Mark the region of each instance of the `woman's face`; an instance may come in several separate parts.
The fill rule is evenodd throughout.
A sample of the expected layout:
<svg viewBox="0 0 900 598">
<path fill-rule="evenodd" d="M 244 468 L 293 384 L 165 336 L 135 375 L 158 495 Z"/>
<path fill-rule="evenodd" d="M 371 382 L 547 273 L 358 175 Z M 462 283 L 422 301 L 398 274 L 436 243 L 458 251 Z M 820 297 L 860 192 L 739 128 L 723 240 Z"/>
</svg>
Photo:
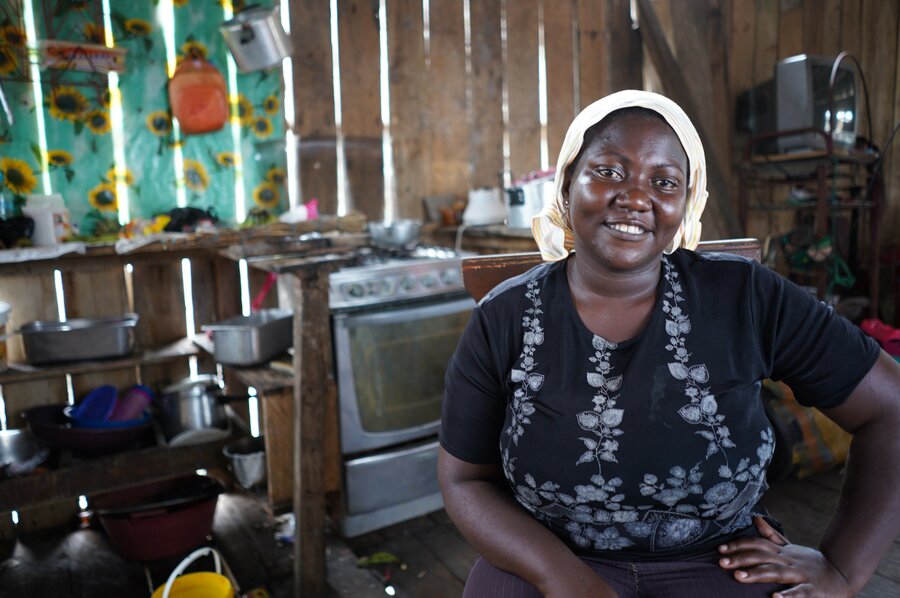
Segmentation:
<svg viewBox="0 0 900 598">
<path fill-rule="evenodd" d="M 576 257 L 596 261 L 599 266 L 612 271 L 642 270 L 659 261 L 663 252 L 673 238 L 682 220 L 686 202 L 688 163 L 686 154 L 676 134 L 665 121 L 653 114 L 630 111 L 612 115 L 600 123 L 582 151 L 563 186 L 563 196 L 568 202 L 566 217 L 574 233 Z"/>
</svg>

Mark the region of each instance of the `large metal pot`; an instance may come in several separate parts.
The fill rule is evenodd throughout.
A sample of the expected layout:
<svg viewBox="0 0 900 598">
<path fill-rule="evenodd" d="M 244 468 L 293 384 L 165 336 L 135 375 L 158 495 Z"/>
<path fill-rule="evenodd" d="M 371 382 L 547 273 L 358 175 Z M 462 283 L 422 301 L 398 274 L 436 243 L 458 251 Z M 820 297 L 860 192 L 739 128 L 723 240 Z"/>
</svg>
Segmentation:
<svg viewBox="0 0 900 598">
<path fill-rule="evenodd" d="M 291 54 L 291 44 L 281 25 L 277 7 L 268 8 L 262 7 L 252 7 L 244 10 L 222 25 L 221 31 L 241 72 L 250 72 L 278 66 L 283 59 Z"/>
<path fill-rule="evenodd" d="M 221 379 L 214 375 L 202 375 L 185 379 L 164 389 L 161 398 L 156 402 L 158 421 L 169 446 L 180 446 L 216 440 L 227 436 L 229 429 L 229 421 L 226 409 L 226 403 L 235 400 L 245 400 L 247 396 L 231 397 L 223 395 L 223 384 Z"/>
</svg>

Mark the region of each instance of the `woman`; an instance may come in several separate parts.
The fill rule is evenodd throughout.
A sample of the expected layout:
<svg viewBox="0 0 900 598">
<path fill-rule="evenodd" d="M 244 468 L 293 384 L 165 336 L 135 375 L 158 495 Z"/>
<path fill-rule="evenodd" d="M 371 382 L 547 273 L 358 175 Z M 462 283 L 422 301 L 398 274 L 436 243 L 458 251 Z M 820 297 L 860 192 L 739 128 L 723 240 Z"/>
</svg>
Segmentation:
<svg viewBox="0 0 900 598">
<path fill-rule="evenodd" d="M 900 419 L 900 367 L 870 339 L 799 288 L 750 260 L 732 256 L 695 254 L 706 196 L 705 159 L 696 131 L 682 110 L 668 99 L 645 91 L 622 91 L 593 103 L 571 123 L 557 165 L 557 201 L 534 220 L 535 236 L 547 263 L 498 286 L 479 304 L 447 370 L 439 474 L 448 514 L 481 555 L 467 581 L 465 596 L 732 596 L 850 596 L 864 586 L 899 531 L 894 514 L 900 506 Z M 785 379 L 803 404 L 816 406 L 854 436 L 844 489 L 836 514 L 817 550 L 791 544 L 763 518 L 757 504 L 766 487 L 765 474 L 775 443 L 758 394 L 762 378 Z"/>
</svg>

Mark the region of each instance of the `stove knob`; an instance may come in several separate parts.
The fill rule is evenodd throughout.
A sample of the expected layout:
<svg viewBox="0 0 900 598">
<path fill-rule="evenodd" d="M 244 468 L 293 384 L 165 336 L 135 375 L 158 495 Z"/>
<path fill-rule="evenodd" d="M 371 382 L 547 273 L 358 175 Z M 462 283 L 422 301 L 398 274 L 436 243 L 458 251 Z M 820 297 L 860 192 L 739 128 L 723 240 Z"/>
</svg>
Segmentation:
<svg viewBox="0 0 900 598">
<path fill-rule="evenodd" d="M 409 292 L 413 290 L 416 284 L 415 279 L 411 276 L 407 275 L 400 279 L 398 285 L 399 289 L 403 292 Z"/>
<path fill-rule="evenodd" d="M 365 288 L 361 284 L 357 283 L 349 283 L 342 286 L 344 294 L 352 298 L 357 299 L 361 298 L 365 296 L 366 292 Z"/>
<path fill-rule="evenodd" d="M 457 270 L 452 269 L 448 269 L 441 272 L 440 277 L 441 281 L 444 286 L 450 286 L 455 285 L 459 283 L 459 274 Z"/>
<path fill-rule="evenodd" d="M 434 274 L 426 274 L 421 277 L 420 283 L 424 288 L 429 289 L 435 287 L 438 281 Z"/>
<path fill-rule="evenodd" d="M 369 281 L 367 284 L 367 292 L 369 296 L 388 295 L 391 289 L 389 280 L 379 280 L 377 281 Z"/>
</svg>

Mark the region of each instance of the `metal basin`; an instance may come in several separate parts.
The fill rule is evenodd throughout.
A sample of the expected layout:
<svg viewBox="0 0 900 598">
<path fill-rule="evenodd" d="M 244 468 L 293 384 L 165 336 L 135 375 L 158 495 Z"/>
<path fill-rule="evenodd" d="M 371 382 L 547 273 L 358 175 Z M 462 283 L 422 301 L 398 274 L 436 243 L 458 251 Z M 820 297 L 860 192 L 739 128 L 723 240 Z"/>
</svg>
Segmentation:
<svg viewBox="0 0 900 598">
<path fill-rule="evenodd" d="M 204 325 L 202 330 L 213 331 L 214 355 L 217 362 L 228 365 L 241 366 L 253 365 L 265 362 L 287 351 L 293 345 L 293 314 L 292 310 L 264 309 L 247 316 L 240 316 L 216 323 Z"/>
<path fill-rule="evenodd" d="M 49 454 L 49 449 L 39 443 L 27 429 L 0 430 L 0 479 L 29 473 L 46 460 Z"/>
<path fill-rule="evenodd" d="M 402 219 L 389 222 L 385 221 L 381 222 L 370 222 L 368 226 L 371 239 L 373 245 L 390 249 L 397 248 L 406 248 L 414 246 L 417 243 L 422 223 L 421 221 L 412 219 Z"/>
<path fill-rule="evenodd" d="M 134 348 L 134 337 L 133 330 L 139 320 L 137 314 L 126 314 L 122 316 L 95 318 L 82 318 L 63 321 L 50 320 L 30 322 L 20 327 L 26 359 L 30 364 L 38 364 L 118 357 L 130 354 Z"/>
</svg>

